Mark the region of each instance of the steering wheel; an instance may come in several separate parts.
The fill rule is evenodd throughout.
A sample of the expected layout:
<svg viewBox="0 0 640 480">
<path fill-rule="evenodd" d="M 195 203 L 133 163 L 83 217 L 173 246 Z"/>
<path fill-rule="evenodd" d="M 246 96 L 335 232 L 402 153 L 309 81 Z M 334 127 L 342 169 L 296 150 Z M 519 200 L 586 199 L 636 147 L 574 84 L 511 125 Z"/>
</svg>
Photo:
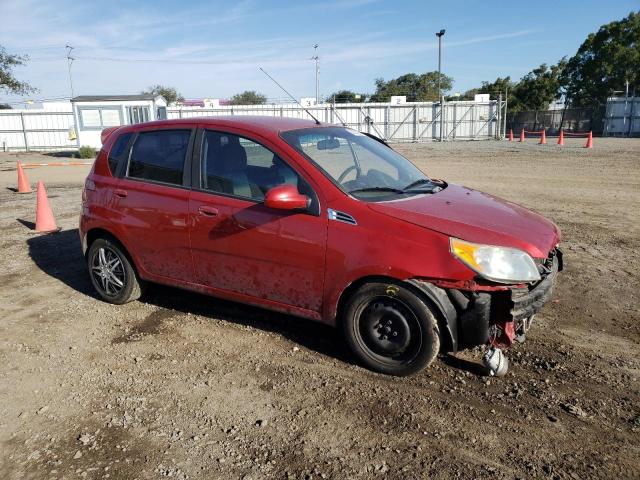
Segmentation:
<svg viewBox="0 0 640 480">
<path fill-rule="evenodd" d="M 357 170 L 359 173 L 359 167 L 356 165 L 352 165 L 348 167 L 347 168 L 347 169 L 342 172 L 338 178 L 338 183 L 340 183 L 341 184 L 344 179 L 347 175 L 349 173 L 353 170 Z"/>
</svg>

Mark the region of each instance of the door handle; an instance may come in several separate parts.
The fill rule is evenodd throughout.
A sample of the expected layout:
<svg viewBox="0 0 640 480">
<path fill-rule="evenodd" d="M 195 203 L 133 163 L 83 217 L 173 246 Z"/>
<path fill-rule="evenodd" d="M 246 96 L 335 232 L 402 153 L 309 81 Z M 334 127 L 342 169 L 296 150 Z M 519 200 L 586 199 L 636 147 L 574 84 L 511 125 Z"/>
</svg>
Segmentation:
<svg viewBox="0 0 640 480">
<path fill-rule="evenodd" d="M 201 206 L 198 208 L 198 212 L 202 215 L 210 217 L 217 216 L 219 212 L 216 208 L 208 206 Z"/>
<path fill-rule="evenodd" d="M 114 192 L 117 197 L 123 198 L 127 197 L 128 193 L 126 190 L 118 189 L 116 189 L 115 192 Z"/>
</svg>

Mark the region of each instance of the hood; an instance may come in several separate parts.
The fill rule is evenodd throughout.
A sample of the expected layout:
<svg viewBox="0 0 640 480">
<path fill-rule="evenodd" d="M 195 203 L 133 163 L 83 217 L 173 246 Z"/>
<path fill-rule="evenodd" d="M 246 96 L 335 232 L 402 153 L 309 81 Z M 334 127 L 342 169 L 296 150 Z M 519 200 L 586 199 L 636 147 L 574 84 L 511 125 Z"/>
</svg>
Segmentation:
<svg viewBox="0 0 640 480">
<path fill-rule="evenodd" d="M 451 236 L 477 243 L 517 248 L 525 251 L 535 258 L 546 258 L 549 252 L 560 241 L 560 233 L 556 225 L 542 216 L 513 203 L 476 190 L 457 185 L 449 184 L 446 188 L 436 194 L 428 194 L 387 202 L 369 203 L 369 208 L 377 212 L 426 228 Z"/>
</svg>

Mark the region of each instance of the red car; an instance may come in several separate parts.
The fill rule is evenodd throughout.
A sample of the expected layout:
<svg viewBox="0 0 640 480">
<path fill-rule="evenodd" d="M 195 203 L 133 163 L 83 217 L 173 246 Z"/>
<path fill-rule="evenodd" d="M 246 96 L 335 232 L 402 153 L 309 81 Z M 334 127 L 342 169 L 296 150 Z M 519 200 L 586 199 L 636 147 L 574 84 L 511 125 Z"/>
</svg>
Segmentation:
<svg viewBox="0 0 640 480">
<path fill-rule="evenodd" d="M 113 128 L 103 131 L 103 146 L 85 183 L 80 222 L 81 241 L 93 285 L 102 299 L 119 305 L 138 298 L 145 283 L 156 282 L 280 311 L 340 327 L 354 355 L 368 368 L 396 376 L 414 373 L 431 363 L 439 351 L 450 352 L 479 345 L 487 345 L 485 360 L 491 374 L 504 374 L 508 364 L 500 348 L 523 340 L 534 316 L 549 299 L 562 261 L 559 230 L 552 222 L 513 203 L 465 187 L 430 178 L 379 139 L 344 127 L 288 118 L 236 116 L 169 120 Z"/>
</svg>

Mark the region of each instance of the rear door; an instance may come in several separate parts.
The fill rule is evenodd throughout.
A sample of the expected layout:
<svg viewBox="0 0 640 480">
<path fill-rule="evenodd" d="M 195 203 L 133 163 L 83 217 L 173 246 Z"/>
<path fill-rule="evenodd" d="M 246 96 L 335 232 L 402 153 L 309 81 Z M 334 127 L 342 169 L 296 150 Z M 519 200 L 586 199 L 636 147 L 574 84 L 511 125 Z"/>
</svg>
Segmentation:
<svg viewBox="0 0 640 480">
<path fill-rule="evenodd" d="M 172 280 L 192 281 L 193 270 L 190 252 L 188 223 L 189 209 L 189 182 L 190 160 L 194 132 L 193 128 L 184 128 L 181 124 L 180 128 L 141 130 L 134 139 L 129 159 L 114 192 L 114 197 L 120 218 L 116 220 L 124 229 L 124 240 L 132 251 L 143 276 L 155 276 L 156 281 Z"/>
<path fill-rule="evenodd" d="M 311 184 L 277 154 L 256 140 L 242 135 L 220 131 L 204 130 L 198 139 L 194 159 L 197 165 L 190 205 L 192 227 L 191 238 L 195 277 L 203 285 L 234 293 L 250 301 L 251 297 L 259 299 L 261 303 L 275 302 L 307 311 L 319 312 L 322 302 L 327 226 L 327 215 L 321 215 L 320 201 Z M 310 212 L 279 211 L 266 207 L 263 202 L 265 193 L 270 188 L 286 183 L 295 184 L 301 193 L 313 198 Z"/>
</svg>

